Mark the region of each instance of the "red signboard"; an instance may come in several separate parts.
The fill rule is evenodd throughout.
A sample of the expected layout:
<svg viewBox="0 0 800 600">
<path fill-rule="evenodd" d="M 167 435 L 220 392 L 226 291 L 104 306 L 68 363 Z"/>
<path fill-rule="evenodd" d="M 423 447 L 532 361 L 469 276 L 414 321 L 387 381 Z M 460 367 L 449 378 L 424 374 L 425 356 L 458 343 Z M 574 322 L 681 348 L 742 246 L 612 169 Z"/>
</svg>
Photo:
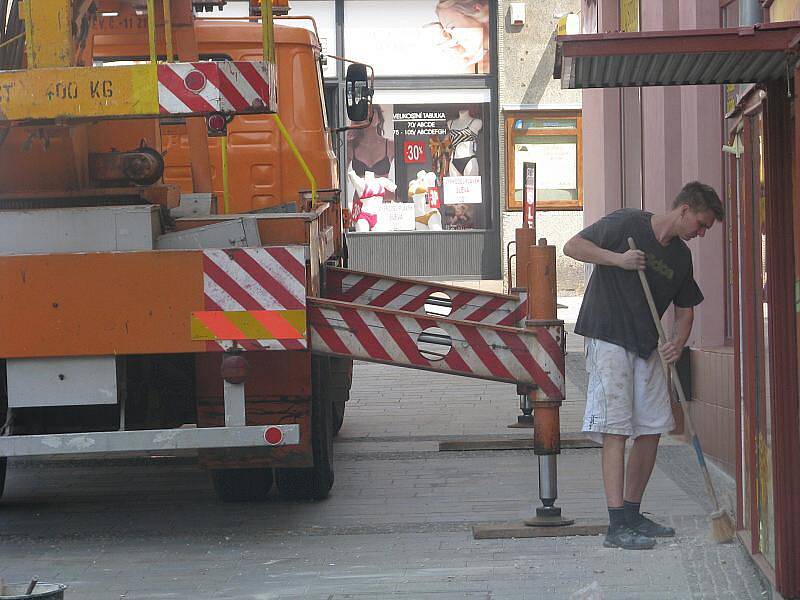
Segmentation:
<svg viewBox="0 0 800 600">
<path fill-rule="evenodd" d="M 439 209 L 441 206 L 441 200 L 438 187 L 431 187 L 427 189 L 429 205 L 431 209 Z"/>
<path fill-rule="evenodd" d="M 403 149 L 404 163 L 409 164 L 422 163 L 426 162 L 425 144 L 421 141 L 404 141 Z"/>
</svg>

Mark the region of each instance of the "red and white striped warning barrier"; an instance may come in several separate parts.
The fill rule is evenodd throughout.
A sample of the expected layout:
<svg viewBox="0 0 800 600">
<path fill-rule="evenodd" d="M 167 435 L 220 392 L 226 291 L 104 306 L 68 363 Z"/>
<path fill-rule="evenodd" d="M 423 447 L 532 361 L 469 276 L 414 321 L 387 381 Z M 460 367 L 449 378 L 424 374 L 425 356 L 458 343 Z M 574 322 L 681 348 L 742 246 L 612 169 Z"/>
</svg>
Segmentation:
<svg viewBox="0 0 800 600">
<path fill-rule="evenodd" d="M 274 64 L 262 61 L 205 61 L 186 63 L 162 63 L 157 66 L 159 106 L 161 114 L 207 114 L 217 112 L 227 113 L 268 112 L 277 112 L 276 75 Z"/>
<path fill-rule="evenodd" d="M 382 276 L 330 267 L 326 271 L 325 298 L 363 305 L 447 317 L 451 319 L 514 327 L 520 326 L 526 317 L 527 309 L 526 297 L 492 293 L 411 279 Z M 434 309 L 438 306 L 445 308 L 443 313 Z M 445 312 L 449 306 L 450 312 Z"/>
<path fill-rule="evenodd" d="M 311 348 L 314 353 L 346 357 L 509 382 L 538 385 L 547 398 L 564 399 L 564 375 L 563 322 L 554 321 L 529 329 L 522 329 L 437 318 L 410 313 L 356 305 L 328 299 L 308 298 L 308 323 Z M 420 343 L 439 348 L 440 359 L 430 359 L 435 351 L 420 350 Z"/>
<path fill-rule="evenodd" d="M 193 314 L 193 329 L 202 330 L 203 335 L 194 338 L 208 340 L 208 350 L 228 350 L 235 340 L 237 346 L 246 350 L 301 350 L 307 348 L 305 319 L 306 299 L 305 247 L 300 246 L 221 249 L 208 249 L 203 251 L 203 265 L 205 312 Z M 259 339 L 259 333 L 267 331 L 267 337 Z"/>
</svg>

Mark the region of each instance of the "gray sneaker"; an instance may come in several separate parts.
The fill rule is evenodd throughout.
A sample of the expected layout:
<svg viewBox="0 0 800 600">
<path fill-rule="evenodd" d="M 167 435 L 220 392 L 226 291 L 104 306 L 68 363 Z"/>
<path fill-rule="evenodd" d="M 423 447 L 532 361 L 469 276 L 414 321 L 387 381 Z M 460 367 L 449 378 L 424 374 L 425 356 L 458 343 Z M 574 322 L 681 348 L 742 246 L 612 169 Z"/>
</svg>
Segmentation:
<svg viewBox="0 0 800 600">
<path fill-rule="evenodd" d="M 656 545 L 656 540 L 652 538 L 635 531 L 626 525 L 619 527 L 613 531 L 609 530 L 605 538 L 603 545 L 608 548 L 616 547 L 631 550 L 642 550 L 651 549 Z"/>
<path fill-rule="evenodd" d="M 675 537 L 675 529 L 657 523 L 646 517 L 639 515 L 640 519 L 638 523 L 634 525 L 629 522 L 628 524 L 631 529 L 640 534 L 649 537 Z"/>
</svg>

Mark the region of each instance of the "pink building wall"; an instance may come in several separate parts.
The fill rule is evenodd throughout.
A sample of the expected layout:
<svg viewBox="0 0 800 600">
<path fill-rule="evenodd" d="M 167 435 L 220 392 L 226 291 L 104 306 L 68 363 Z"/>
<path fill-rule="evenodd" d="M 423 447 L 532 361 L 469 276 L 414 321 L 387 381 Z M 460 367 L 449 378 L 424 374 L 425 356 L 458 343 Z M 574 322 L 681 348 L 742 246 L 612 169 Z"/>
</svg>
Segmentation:
<svg viewBox="0 0 800 600">
<path fill-rule="evenodd" d="M 686 86 L 681 89 L 681 113 L 684 120 L 683 133 L 683 181 L 700 180 L 714 187 L 722 198 L 724 192 L 722 143 L 722 99 L 720 86 Z M 718 224 L 706 234 L 704 239 L 691 242 L 696 279 L 705 296 L 705 301 L 696 312 L 691 344 L 698 347 L 721 346 L 724 342 L 725 313 L 723 309 L 725 292 L 724 263 L 724 226 Z M 680 0 L 680 29 L 720 28 L 720 12 L 718 0 Z"/>
<path fill-rule="evenodd" d="M 712 186 L 723 196 L 721 95 L 718 86 L 690 87 L 642 88 L 642 145 L 638 153 L 626 149 L 627 160 L 641 160 L 643 192 L 640 204 L 646 211 L 661 212 L 669 210 L 672 201 L 684 183 L 697 179 Z M 584 188 L 584 218 L 587 225 L 622 206 L 622 144 L 619 90 L 586 90 L 583 94 L 584 151 L 583 160 Z M 695 347 L 712 347 L 724 344 L 724 228 L 718 225 L 708 232 L 704 239 L 691 242 L 696 278 L 706 300 L 695 310 L 695 322 L 690 344 Z M 640 27 L 644 31 L 709 28 L 720 27 L 719 0 L 641 0 Z M 598 5 L 598 32 L 619 30 L 618 0 L 599 0 Z M 631 207 L 637 205 L 628 198 L 624 204 Z"/>
<path fill-rule="evenodd" d="M 621 135 L 620 112 L 620 91 L 616 89 L 610 90 L 584 90 L 582 99 L 583 113 L 583 147 L 584 221 L 587 225 L 594 222 L 606 214 L 622 207 L 621 190 Z M 617 1 L 598 0 L 596 5 L 597 13 L 597 32 L 618 30 L 619 25 L 619 6 Z M 593 10 L 593 7 L 587 7 L 584 0 L 582 10 Z"/>
</svg>

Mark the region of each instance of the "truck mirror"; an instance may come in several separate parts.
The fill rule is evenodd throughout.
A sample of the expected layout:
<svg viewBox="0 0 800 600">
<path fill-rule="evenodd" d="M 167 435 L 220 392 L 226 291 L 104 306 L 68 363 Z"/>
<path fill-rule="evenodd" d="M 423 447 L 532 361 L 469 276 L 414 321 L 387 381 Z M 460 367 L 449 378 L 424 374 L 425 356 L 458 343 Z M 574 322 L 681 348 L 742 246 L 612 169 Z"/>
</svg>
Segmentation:
<svg viewBox="0 0 800 600">
<path fill-rule="evenodd" d="M 345 86 L 347 116 L 351 122 L 359 122 L 367 120 L 369 116 L 369 111 L 373 90 L 369 85 L 369 81 L 366 64 L 352 63 L 347 67 Z"/>
</svg>

